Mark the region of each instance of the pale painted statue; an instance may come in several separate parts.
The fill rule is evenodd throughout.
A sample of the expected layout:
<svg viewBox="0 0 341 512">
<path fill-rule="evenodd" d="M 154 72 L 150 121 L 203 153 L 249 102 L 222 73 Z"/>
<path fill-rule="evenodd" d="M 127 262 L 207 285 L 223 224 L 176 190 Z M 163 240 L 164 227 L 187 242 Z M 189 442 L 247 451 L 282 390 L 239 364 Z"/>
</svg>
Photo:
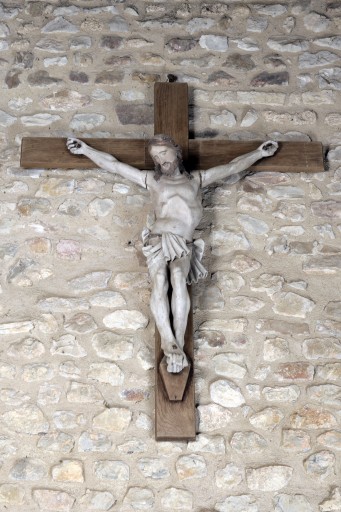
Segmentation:
<svg viewBox="0 0 341 512">
<path fill-rule="evenodd" d="M 72 138 L 67 139 L 67 147 L 71 153 L 85 156 L 92 160 L 97 166 L 111 173 L 116 173 L 142 187 L 149 190 L 154 210 L 154 223 L 143 231 L 143 252 L 147 259 L 147 263 L 152 283 L 151 310 L 161 337 L 161 345 L 167 361 L 167 370 L 171 373 L 178 373 L 189 364 L 184 351 L 184 338 L 190 306 L 190 301 L 187 289 L 187 283 L 196 282 L 200 278 L 205 277 L 207 273 L 201 262 L 204 244 L 201 239 L 193 241 L 194 233 L 202 217 L 201 189 L 218 181 L 233 175 L 245 176 L 245 171 L 260 159 L 271 156 L 277 151 L 278 143 L 271 141 L 265 142 L 254 151 L 236 158 L 229 163 L 211 168 L 205 171 L 194 171 L 189 173 L 184 169 L 180 147 L 167 135 L 160 134 L 153 137 L 147 146 L 155 165 L 155 172 L 142 171 L 119 161 L 111 155 L 94 149 L 78 139 Z M 172 287 L 171 305 L 168 297 L 169 279 Z"/>
</svg>

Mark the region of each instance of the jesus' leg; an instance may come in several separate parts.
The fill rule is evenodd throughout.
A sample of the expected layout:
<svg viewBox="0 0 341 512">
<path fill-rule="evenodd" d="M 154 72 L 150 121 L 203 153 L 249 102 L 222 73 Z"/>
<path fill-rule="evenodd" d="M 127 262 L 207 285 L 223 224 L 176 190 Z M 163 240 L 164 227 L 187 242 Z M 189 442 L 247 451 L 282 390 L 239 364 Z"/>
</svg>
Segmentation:
<svg viewBox="0 0 341 512">
<path fill-rule="evenodd" d="M 171 373 L 177 373 L 181 371 L 183 367 L 188 365 L 183 363 L 186 358 L 181 346 L 179 347 L 174 336 L 170 320 L 170 311 L 168 295 L 168 291 L 169 285 L 167 271 L 167 264 L 165 260 L 161 259 L 149 269 L 152 283 L 151 303 L 151 310 L 161 338 L 161 347 L 166 357 L 167 363 L 167 370 Z"/>
<path fill-rule="evenodd" d="M 190 267 L 190 255 L 173 261 L 169 263 L 171 277 L 172 291 L 172 299 L 171 303 L 173 319 L 173 324 L 177 346 L 182 350 L 183 350 L 185 341 L 185 335 L 190 307 L 190 300 L 186 282 Z M 188 366 L 188 361 L 183 351 L 183 357 L 183 358 L 177 355 L 174 355 L 174 363 L 177 368 L 177 372 L 181 371 L 184 367 Z"/>
</svg>

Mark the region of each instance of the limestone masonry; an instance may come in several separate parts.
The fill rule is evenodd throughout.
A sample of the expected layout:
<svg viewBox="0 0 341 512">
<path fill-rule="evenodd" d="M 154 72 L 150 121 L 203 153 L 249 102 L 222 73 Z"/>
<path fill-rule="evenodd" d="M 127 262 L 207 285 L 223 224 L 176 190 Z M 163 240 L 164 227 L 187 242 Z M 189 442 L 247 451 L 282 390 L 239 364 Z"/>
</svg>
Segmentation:
<svg viewBox="0 0 341 512">
<path fill-rule="evenodd" d="M 341 1 L 201 1 L 111 1 L 107 0 L 33 1 L 8 0 L 0 4 L 0 60 L 1 82 L 0 115 L 0 248 L 1 270 L 0 293 L 0 509 L 9 512 L 153 511 L 158 512 L 335 512 L 341 510 L 341 278 L 341 97 Z M 234 140 L 322 140 L 327 153 L 325 174 L 259 173 L 234 184 L 223 183 L 204 192 L 205 214 L 197 234 L 206 241 L 205 265 L 210 276 L 194 288 L 194 311 L 198 437 L 191 443 L 154 442 L 154 325 L 150 317 L 148 272 L 141 251 L 140 234 L 150 207 L 148 193 L 120 178 L 100 171 L 27 170 L 20 168 L 20 143 L 23 136 L 149 138 L 153 133 L 153 82 L 166 80 L 169 74 L 190 86 L 190 136 Z"/>
</svg>

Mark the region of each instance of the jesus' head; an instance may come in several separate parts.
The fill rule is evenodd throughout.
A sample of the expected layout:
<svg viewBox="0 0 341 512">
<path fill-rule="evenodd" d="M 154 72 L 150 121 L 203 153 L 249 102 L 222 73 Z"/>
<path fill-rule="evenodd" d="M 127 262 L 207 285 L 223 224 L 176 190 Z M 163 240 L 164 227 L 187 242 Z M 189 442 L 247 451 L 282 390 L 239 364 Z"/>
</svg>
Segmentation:
<svg viewBox="0 0 341 512">
<path fill-rule="evenodd" d="M 163 134 L 156 134 L 148 143 L 148 150 L 155 164 L 155 169 L 154 178 L 158 182 L 162 175 L 169 176 L 173 176 L 178 169 L 181 174 L 185 174 L 190 179 L 192 178 L 189 173 L 185 170 L 182 159 L 182 151 L 179 145 L 178 146 L 170 136 Z"/>
</svg>

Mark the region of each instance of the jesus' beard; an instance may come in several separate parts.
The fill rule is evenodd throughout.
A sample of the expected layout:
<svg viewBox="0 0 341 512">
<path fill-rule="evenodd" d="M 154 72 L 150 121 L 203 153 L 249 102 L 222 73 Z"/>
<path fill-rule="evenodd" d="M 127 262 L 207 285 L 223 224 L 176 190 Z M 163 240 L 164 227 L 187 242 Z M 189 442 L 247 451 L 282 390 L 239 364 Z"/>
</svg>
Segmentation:
<svg viewBox="0 0 341 512">
<path fill-rule="evenodd" d="M 178 167 L 178 163 L 177 159 L 172 162 L 168 162 L 170 166 L 164 167 L 164 165 L 161 165 L 161 171 L 163 175 L 168 176 L 172 176 L 175 172 Z"/>
</svg>

